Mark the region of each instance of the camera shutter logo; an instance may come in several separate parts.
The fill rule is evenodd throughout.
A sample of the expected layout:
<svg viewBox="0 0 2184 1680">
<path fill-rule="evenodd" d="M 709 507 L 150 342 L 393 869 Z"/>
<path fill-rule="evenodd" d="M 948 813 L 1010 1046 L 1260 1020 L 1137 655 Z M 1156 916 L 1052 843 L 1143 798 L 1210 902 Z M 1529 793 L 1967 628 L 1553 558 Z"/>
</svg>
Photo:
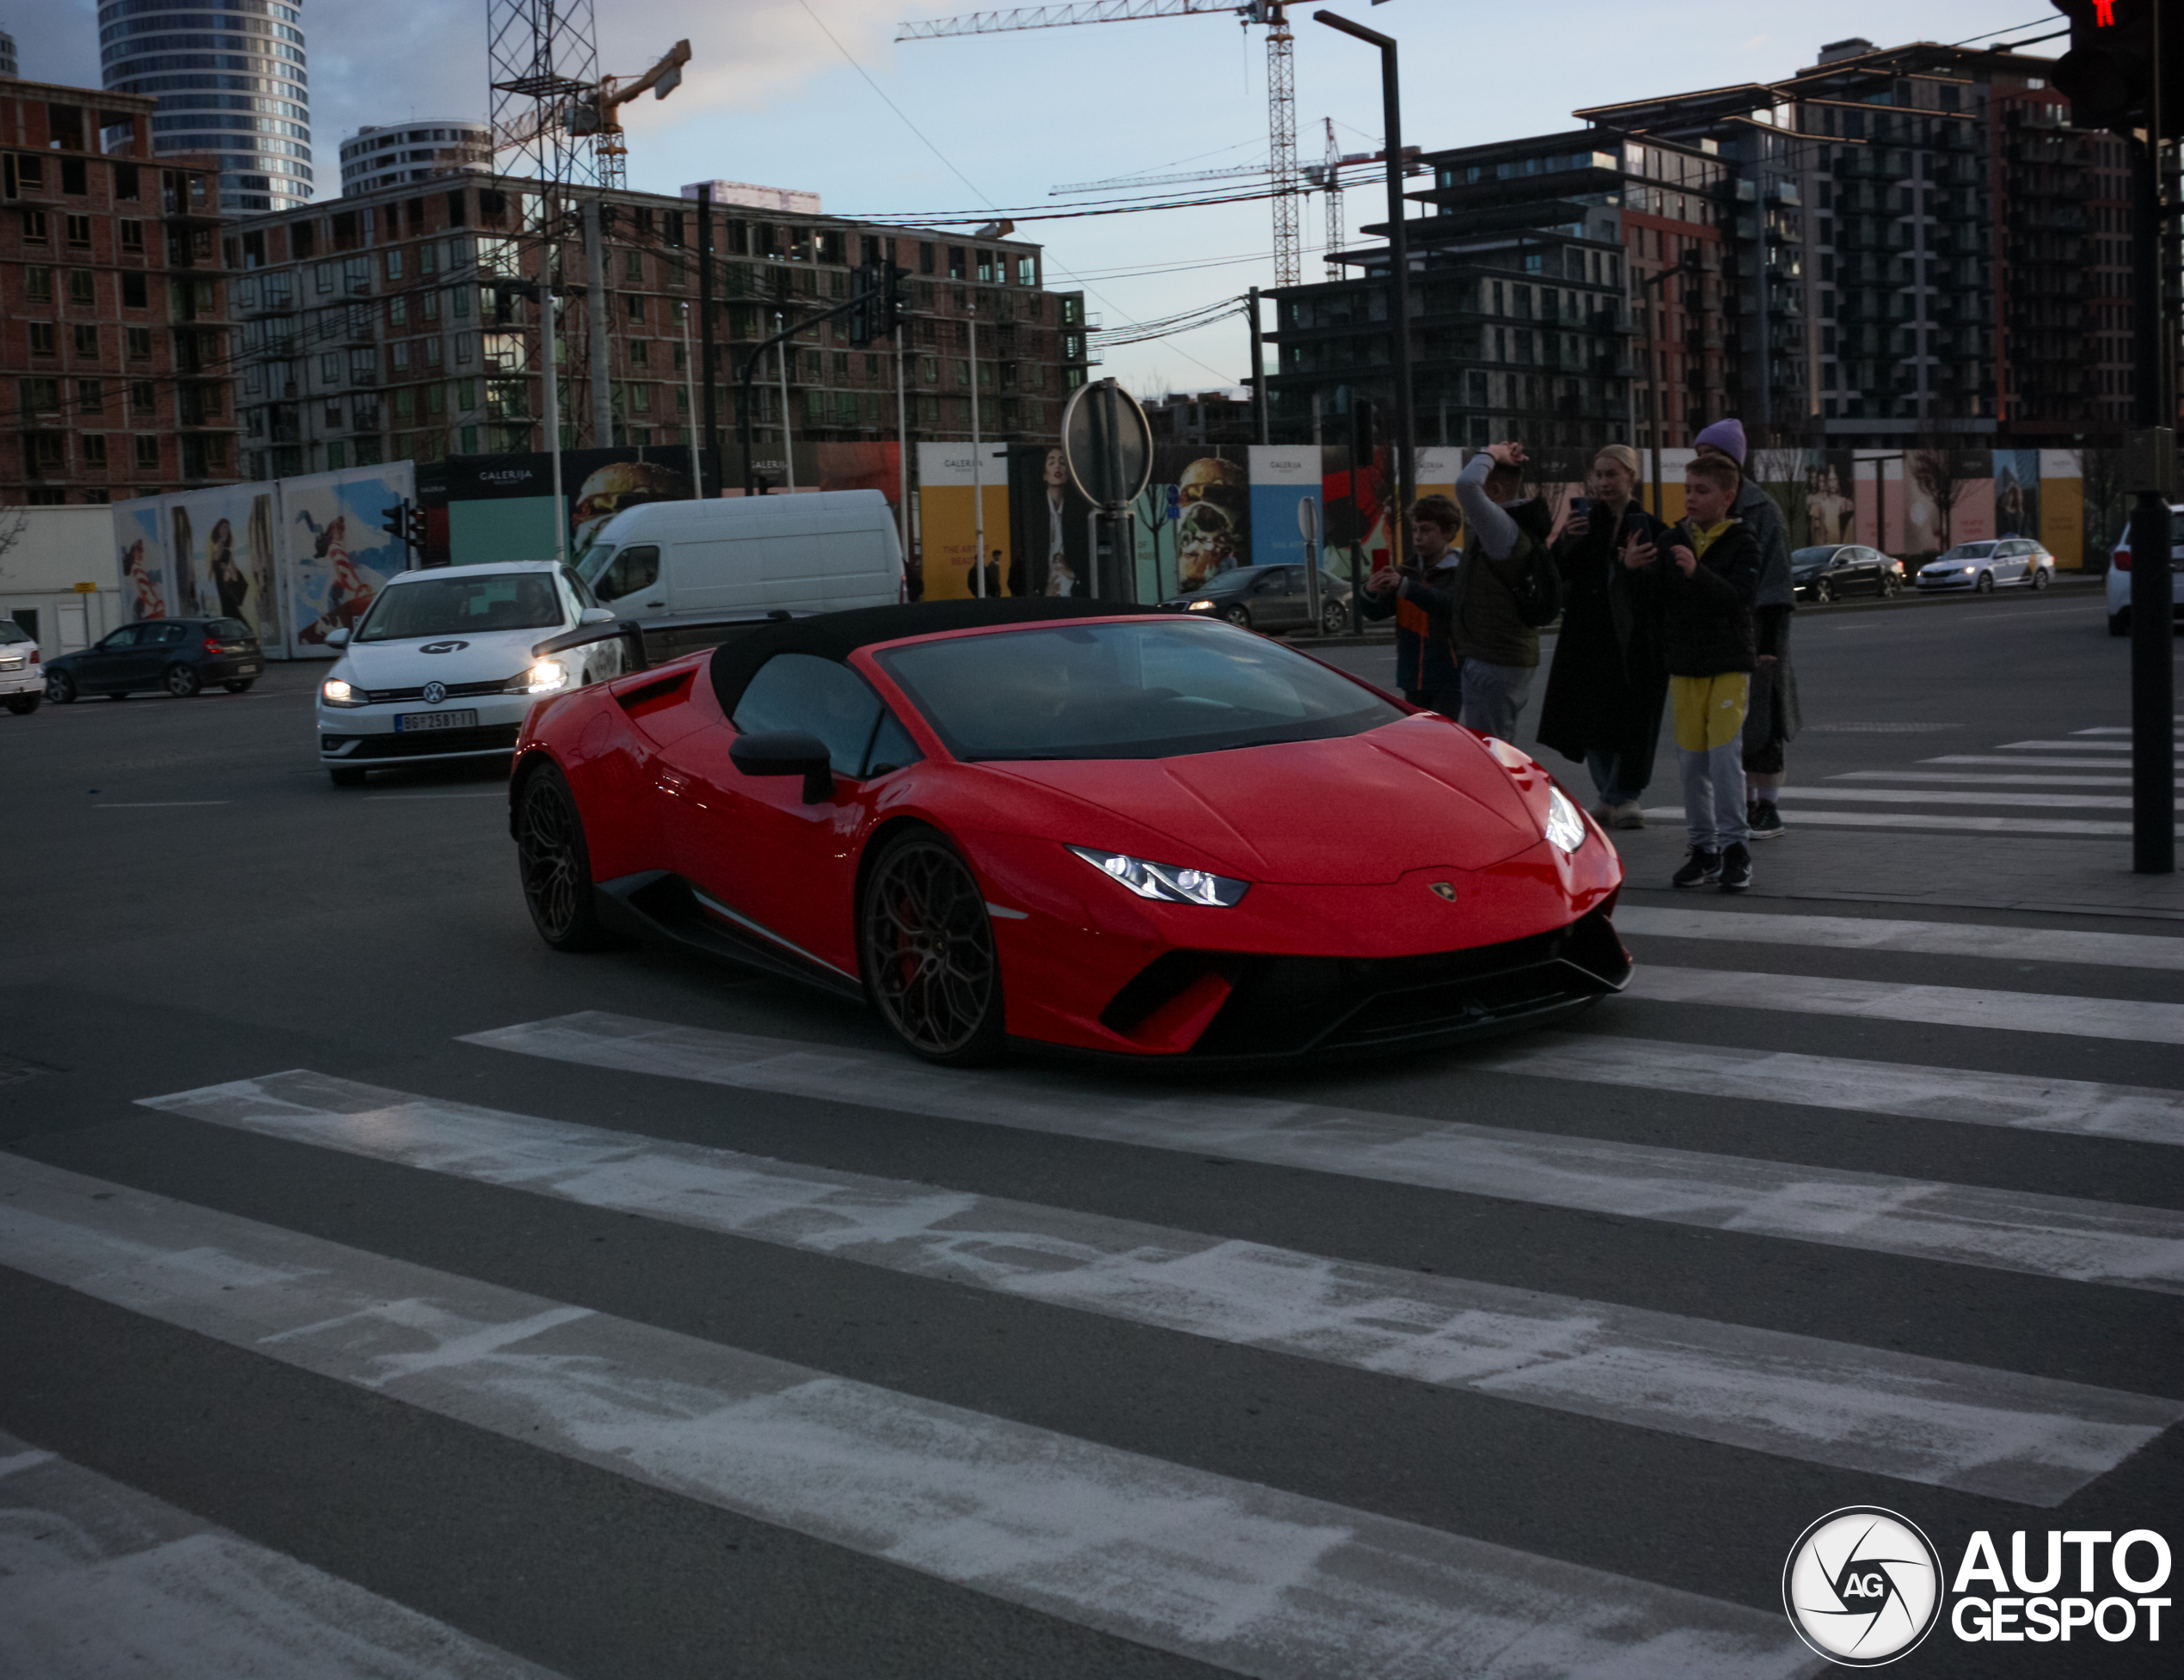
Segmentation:
<svg viewBox="0 0 2184 1680">
<path fill-rule="evenodd" d="M 1849 1507 L 1831 1512 L 1811 1524 L 1790 1550 L 1783 1572 L 1783 1604 L 1793 1626 L 1807 1645 L 1828 1660 L 1847 1667 L 1875 1667 L 1894 1661 L 1915 1647 L 1939 1619 L 1942 1605 L 1942 1573 L 1940 1557 L 1921 1530 L 1899 1514 L 1877 1507 Z"/>
<path fill-rule="evenodd" d="M 447 687 L 442 683 L 435 681 L 425 684 L 421 690 L 421 696 L 427 704 L 439 705 L 447 697 Z"/>
</svg>

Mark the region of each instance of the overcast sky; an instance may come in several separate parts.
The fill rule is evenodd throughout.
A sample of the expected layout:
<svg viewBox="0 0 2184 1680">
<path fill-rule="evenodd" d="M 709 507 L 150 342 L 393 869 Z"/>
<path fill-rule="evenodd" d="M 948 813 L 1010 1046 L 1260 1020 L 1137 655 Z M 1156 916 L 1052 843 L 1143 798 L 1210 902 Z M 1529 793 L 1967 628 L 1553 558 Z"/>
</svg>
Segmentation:
<svg viewBox="0 0 2184 1680">
<path fill-rule="evenodd" d="M 1177 171 L 1263 162 L 1267 154 L 1266 33 L 1221 13 L 897 44 L 896 21 L 974 9 L 947 0 L 596 0 L 603 69 L 634 76 L 683 35 L 695 52 L 684 86 L 665 101 L 640 101 L 629 119 L 630 185 L 658 193 L 715 176 L 820 192 L 829 212 L 947 212 L 1058 206 L 1052 186 L 1172 167 Z M 1402 40 L 1404 139 L 1430 150 L 1568 128 L 1572 108 L 1653 95 L 1781 77 L 1812 63 L 1821 43 L 1861 35 L 1884 46 L 1921 39 L 1948 42 L 2062 20 L 2040 0 L 1537 0 L 1523 7 L 1427 0 L 1331 0 L 1332 8 Z M 338 140 L 365 125 L 485 114 L 484 9 L 475 0 L 304 0 L 320 196 L 339 193 Z M 1269 208 L 1263 201 L 1126 216 L 1018 224 L 1020 234 L 1047 244 L 1049 285 L 1083 284 L 1107 326 L 1176 314 L 1273 282 Z M 1377 54 L 1312 21 L 1308 3 L 1293 8 L 1299 153 L 1318 157 L 1330 117 L 1345 151 L 1376 146 L 1382 134 Z M 94 0 L 0 0 L 0 24 L 17 39 L 27 78 L 97 86 L 99 55 Z M 1186 336 L 1115 352 L 1107 367 L 1142 395 L 1236 383 L 1248 369 L 1242 322 L 1230 322 Z M 1306 279 L 1318 278 L 1325 218 L 1316 198 L 1305 208 Z M 1349 225 L 1381 218 L 1377 194 L 1350 194 Z"/>
</svg>

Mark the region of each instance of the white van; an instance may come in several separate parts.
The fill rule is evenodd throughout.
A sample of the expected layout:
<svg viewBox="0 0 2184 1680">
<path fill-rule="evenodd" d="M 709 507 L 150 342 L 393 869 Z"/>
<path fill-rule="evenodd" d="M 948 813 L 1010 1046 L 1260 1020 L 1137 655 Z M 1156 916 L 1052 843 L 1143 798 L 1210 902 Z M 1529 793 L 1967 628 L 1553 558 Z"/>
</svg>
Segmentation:
<svg viewBox="0 0 2184 1680">
<path fill-rule="evenodd" d="M 645 628 L 654 656 L 664 657 L 721 641 L 722 631 L 677 633 L 677 621 L 764 620 L 770 614 L 807 614 L 897 603 L 905 598 L 903 559 L 893 515 L 881 492 L 867 490 L 647 503 L 626 510 L 604 523 L 577 569 L 603 604 Z"/>
</svg>

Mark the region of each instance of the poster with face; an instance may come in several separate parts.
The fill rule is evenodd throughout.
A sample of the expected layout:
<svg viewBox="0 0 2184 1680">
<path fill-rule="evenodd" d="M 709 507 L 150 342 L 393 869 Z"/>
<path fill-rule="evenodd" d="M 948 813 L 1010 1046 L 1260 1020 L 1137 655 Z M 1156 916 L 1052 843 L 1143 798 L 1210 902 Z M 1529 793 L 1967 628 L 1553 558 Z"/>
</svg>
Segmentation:
<svg viewBox="0 0 2184 1680">
<path fill-rule="evenodd" d="M 168 602 L 168 572 L 165 553 L 164 498 L 152 497 L 120 501 L 113 506 L 113 529 L 121 593 L 127 615 L 131 620 L 156 619 L 170 616 Z"/>
<path fill-rule="evenodd" d="M 279 548 L 286 604 L 288 655 L 298 658 L 333 658 L 339 651 L 327 646 L 327 636 L 335 629 L 354 630 L 383 582 L 407 567 L 404 548 L 381 528 L 385 510 L 414 495 L 414 468 L 404 462 L 281 481 Z"/>
<path fill-rule="evenodd" d="M 425 564 L 473 564 L 555 558 L 557 538 L 552 457 L 547 453 L 457 457 L 417 468 L 417 502 L 426 518 Z M 563 451 L 561 457 L 562 501 L 567 523 L 559 542 L 569 563 L 577 565 L 607 520 L 627 508 L 653 501 L 690 499 L 694 494 L 687 446 L 631 448 Z M 720 483 L 709 456 L 701 456 L 708 486 Z"/>
<path fill-rule="evenodd" d="M 1009 476 L 1012 544 L 1009 592 L 1063 598 L 1088 598 L 1092 584 L 1089 558 L 1090 504 L 1080 494 L 1069 474 L 1059 446 L 1018 444 L 1009 450 Z"/>
<path fill-rule="evenodd" d="M 2037 450 L 1997 451 L 1991 451 L 1991 469 L 1994 489 L 1995 534 L 1999 536 L 2040 537 L 2040 452 Z"/>
<path fill-rule="evenodd" d="M 278 604 L 273 535 L 275 487 L 271 482 L 223 486 L 163 498 L 172 554 L 185 558 L 175 569 L 173 613 L 242 618 L 264 643 L 275 647 L 281 644 L 281 620 Z"/>
<path fill-rule="evenodd" d="M 1792 546 L 1824 546 L 1852 543 L 1858 541 L 1855 497 L 1855 463 L 1851 451 L 1807 451 L 1805 529 L 1791 529 Z"/>
<path fill-rule="evenodd" d="M 1252 563 L 1250 480 L 1247 446 L 1166 443 L 1155 445 L 1148 485 L 1135 503 L 1138 598 L 1154 601 L 1169 594 L 1191 592 L 1217 573 Z"/>
</svg>

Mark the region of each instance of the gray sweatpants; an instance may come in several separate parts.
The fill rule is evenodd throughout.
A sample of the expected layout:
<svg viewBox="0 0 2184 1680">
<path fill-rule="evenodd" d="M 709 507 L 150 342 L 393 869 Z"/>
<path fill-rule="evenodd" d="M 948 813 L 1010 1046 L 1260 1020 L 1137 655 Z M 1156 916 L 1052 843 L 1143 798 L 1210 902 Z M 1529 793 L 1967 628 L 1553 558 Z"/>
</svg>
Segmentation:
<svg viewBox="0 0 2184 1680">
<path fill-rule="evenodd" d="M 1459 720 L 1465 727 L 1505 740 L 1514 741 L 1518 719 L 1526 701 L 1537 667 L 1494 665 L 1467 657 L 1461 661 L 1462 710 Z"/>
<path fill-rule="evenodd" d="M 1735 739 L 1704 751 L 1678 747 L 1686 817 L 1691 846 L 1703 852 L 1718 853 L 1731 843 L 1743 843 L 1749 838 L 1745 816 L 1745 786 L 1741 739 Z"/>
</svg>

